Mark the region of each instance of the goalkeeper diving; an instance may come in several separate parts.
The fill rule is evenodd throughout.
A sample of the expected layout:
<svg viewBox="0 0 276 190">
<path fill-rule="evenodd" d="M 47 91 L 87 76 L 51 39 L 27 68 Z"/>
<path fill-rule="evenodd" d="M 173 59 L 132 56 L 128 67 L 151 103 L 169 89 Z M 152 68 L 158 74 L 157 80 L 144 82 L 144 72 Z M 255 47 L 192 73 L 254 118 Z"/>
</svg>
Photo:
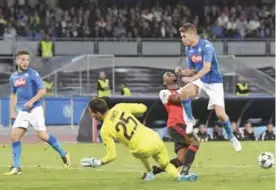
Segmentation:
<svg viewBox="0 0 276 190">
<path fill-rule="evenodd" d="M 90 101 L 88 107 L 94 119 L 104 122 L 101 129 L 101 135 L 103 142 L 106 147 L 106 155 L 102 159 L 92 158 L 83 158 L 80 162 L 83 167 L 94 167 L 96 168 L 107 164 L 115 160 L 117 153 L 116 154 L 115 140 L 125 145 L 130 151 L 134 157 L 140 159 L 146 171 L 145 175 L 142 179 L 146 180 L 154 180 L 155 177 L 150 166 L 148 159 L 151 157 L 171 176 L 180 181 L 192 181 L 197 180 L 197 176 L 191 175 L 181 175 L 174 165 L 170 164 L 169 159 L 168 152 L 163 142 L 157 133 L 140 123 L 138 119 L 134 116 L 141 116 L 146 112 L 147 108 L 144 104 L 130 103 L 119 103 L 109 110 L 105 101 L 99 98 L 95 98 Z"/>
</svg>

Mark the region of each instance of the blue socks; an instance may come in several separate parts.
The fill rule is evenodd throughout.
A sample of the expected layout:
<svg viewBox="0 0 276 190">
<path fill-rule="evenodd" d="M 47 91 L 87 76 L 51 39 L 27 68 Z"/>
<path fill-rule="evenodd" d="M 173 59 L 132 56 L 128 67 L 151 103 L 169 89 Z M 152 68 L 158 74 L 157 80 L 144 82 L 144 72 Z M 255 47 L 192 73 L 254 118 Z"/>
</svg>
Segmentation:
<svg viewBox="0 0 276 190">
<path fill-rule="evenodd" d="M 62 148 L 60 144 L 56 138 L 54 136 L 50 135 L 49 134 L 48 144 L 59 153 L 60 156 L 63 157 L 67 154 L 66 153 Z"/>
<path fill-rule="evenodd" d="M 12 142 L 12 155 L 13 163 L 13 167 L 18 168 L 21 166 L 20 162 L 22 149 L 21 146 L 21 142 L 19 141 L 15 141 L 17 142 Z M 50 135 L 48 141 L 49 144 L 58 152 L 61 157 L 63 157 L 67 154 L 66 153 L 61 147 L 60 144 L 54 136 Z"/>
<path fill-rule="evenodd" d="M 188 119 L 189 120 L 193 120 L 194 119 L 193 116 L 192 110 L 191 99 L 185 99 L 187 100 L 182 100 L 182 104 L 184 108 L 185 114 L 187 115 Z"/>
<path fill-rule="evenodd" d="M 22 152 L 21 147 L 21 142 L 19 141 L 15 141 L 17 142 L 12 142 L 12 151 L 13 163 L 13 167 L 17 168 L 20 167 L 20 163 L 21 153 Z"/>
<path fill-rule="evenodd" d="M 223 128 L 224 128 L 229 139 L 232 139 L 234 137 L 230 121 L 228 118 L 227 121 L 220 121 L 221 124 Z"/>
</svg>

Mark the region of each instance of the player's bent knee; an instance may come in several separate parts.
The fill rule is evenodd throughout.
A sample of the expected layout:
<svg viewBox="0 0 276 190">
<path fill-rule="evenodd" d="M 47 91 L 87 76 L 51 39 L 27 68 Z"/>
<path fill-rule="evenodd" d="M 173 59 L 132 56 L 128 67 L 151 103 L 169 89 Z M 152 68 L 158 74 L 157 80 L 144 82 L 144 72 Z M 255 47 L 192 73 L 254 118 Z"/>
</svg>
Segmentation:
<svg viewBox="0 0 276 190">
<path fill-rule="evenodd" d="M 181 89 L 180 94 L 181 98 L 183 99 L 187 99 L 193 97 L 195 97 L 197 94 L 197 87 L 195 85 L 191 84 L 187 84 L 186 86 Z"/>
</svg>

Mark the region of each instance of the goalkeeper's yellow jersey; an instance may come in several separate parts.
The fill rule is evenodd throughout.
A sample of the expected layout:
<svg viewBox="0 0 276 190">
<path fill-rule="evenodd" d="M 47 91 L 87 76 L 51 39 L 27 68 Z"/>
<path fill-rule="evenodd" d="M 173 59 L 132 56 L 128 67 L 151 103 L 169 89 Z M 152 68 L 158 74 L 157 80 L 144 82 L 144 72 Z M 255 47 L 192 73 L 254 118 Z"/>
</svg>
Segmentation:
<svg viewBox="0 0 276 190">
<path fill-rule="evenodd" d="M 147 144 L 152 138 L 159 140 L 160 138 L 156 132 L 145 126 L 136 119 L 135 116 L 141 115 L 148 109 L 144 104 L 130 103 L 119 103 L 109 110 L 106 116 L 105 116 L 101 130 L 101 134 L 103 142 L 106 147 L 106 156 L 101 160 L 105 164 L 115 159 L 116 155 L 116 149 L 114 139 L 128 147 L 129 150 L 133 153 L 138 152 L 146 146 L 151 146 Z"/>
</svg>

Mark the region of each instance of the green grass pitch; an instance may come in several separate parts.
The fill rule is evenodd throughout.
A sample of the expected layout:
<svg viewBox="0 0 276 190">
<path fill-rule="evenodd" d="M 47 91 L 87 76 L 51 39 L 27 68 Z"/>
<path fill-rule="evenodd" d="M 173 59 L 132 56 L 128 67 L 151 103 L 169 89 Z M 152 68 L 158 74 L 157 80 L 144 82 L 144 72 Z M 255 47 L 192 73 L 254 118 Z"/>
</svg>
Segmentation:
<svg viewBox="0 0 276 190">
<path fill-rule="evenodd" d="M 102 157 L 105 152 L 103 144 L 63 144 L 64 148 L 71 153 L 72 167 L 69 169 L 63 169 L 61 161 L 55 152 L 45 144 L 23 144 L 23 154 L 22 156 L 23 174 L 19 176 L 6 176 L 0 175 L 0 190 L 12 190 L 16 189 L 25 190 L 89 190 L 169 190 L 248 190 L 271 190 L 275 189 L 275 168 L 265 169 L 261 169 L 257 162 L 257 156 L 264 151 L 274 152 L 274 142 L 242 142 L 243 148 L 242 153 L 236 153 L 229 142 L 209 142 L 207 143 L 202 143 L 191 171 L 199 174 L 199 180 L 195 182 L 176 182 L 165 173 L 156 177 L 155 181 L 146 182 L 139 179 L 143 171 L 140 162 L 131 156 L 126 148 L 119 144 L 117 146 L 118 157 L 114 162 L 102 167 L 98 169 L 90 168 L 81 168 L 79 162 L 81 158 L 87 156 Z M 11 161 L 11 152 L 10 145 L 4 146 L 0 147 L 0 173 L 6 172 Z M 167 142 L 167 146 L 171 157 L 174 157 L 173 148 L 173 144 Z"/>
</svg>

